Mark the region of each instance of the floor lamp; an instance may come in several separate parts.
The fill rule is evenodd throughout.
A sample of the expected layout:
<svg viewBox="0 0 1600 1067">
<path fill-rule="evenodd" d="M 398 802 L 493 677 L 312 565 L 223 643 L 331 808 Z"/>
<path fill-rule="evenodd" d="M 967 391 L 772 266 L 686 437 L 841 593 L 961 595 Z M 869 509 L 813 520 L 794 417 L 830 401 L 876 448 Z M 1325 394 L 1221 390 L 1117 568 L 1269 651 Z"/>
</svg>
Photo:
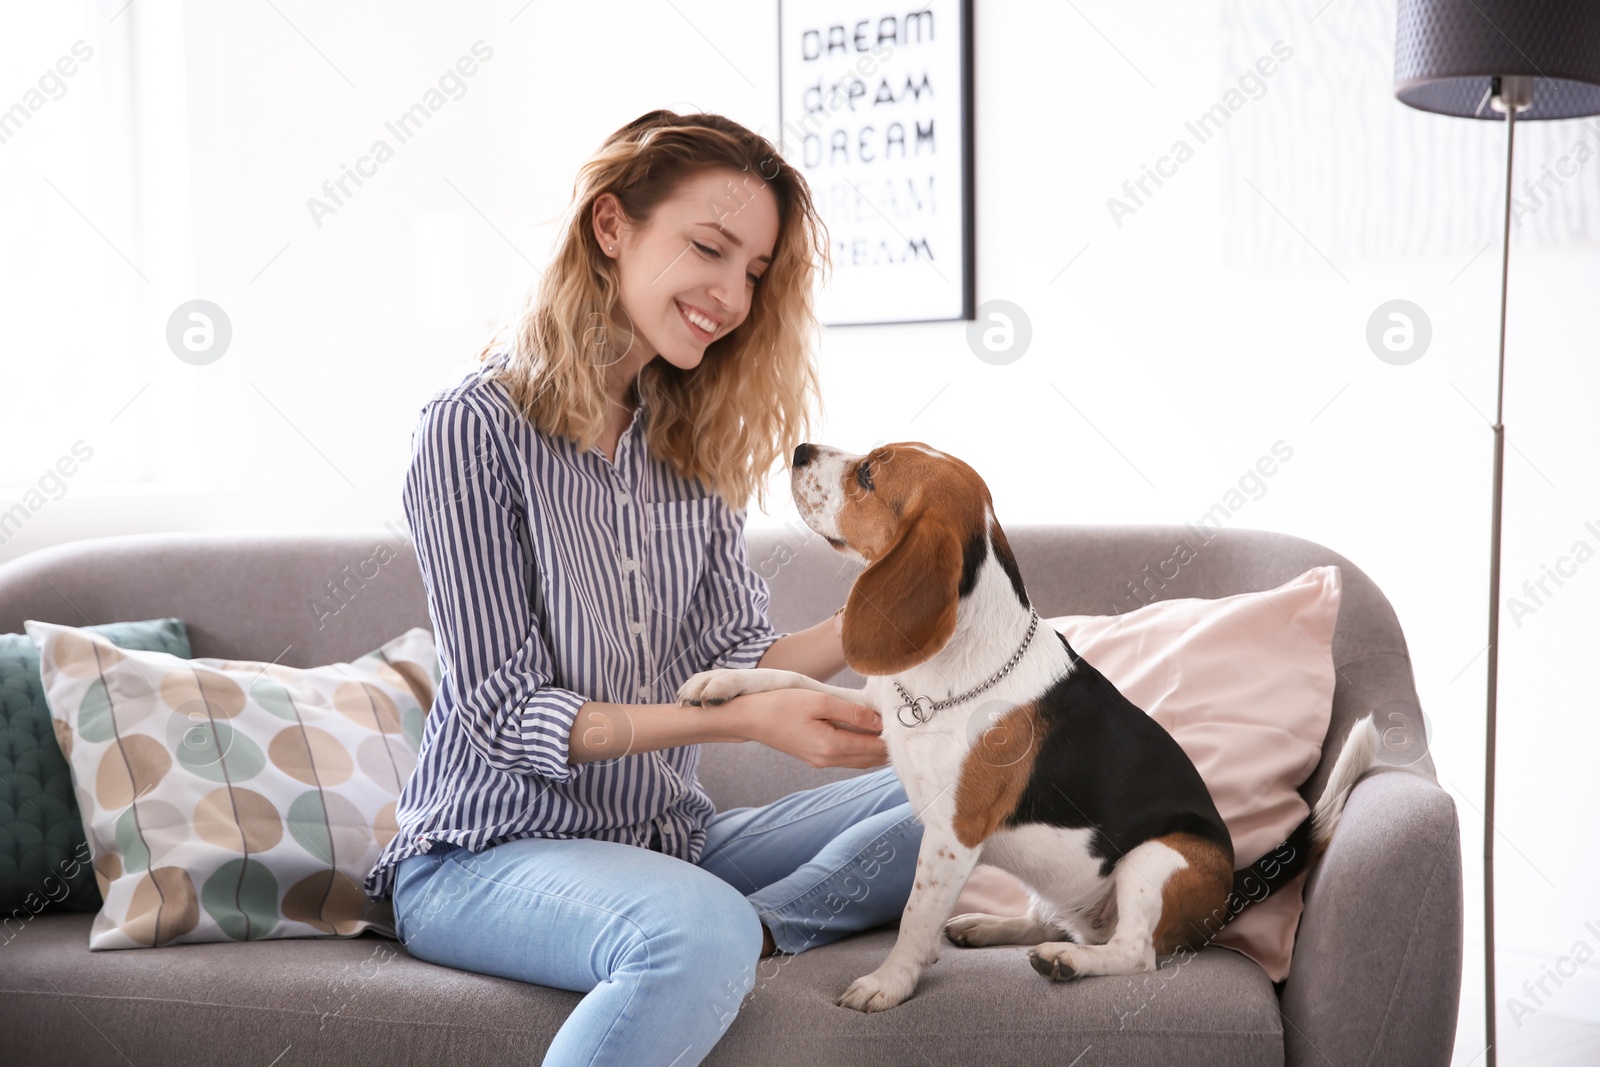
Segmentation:
<svg viewBox="0 0 1600 1067">
<path fill-rule="evenodd" d="M 1506 172 L 1497 393 L 1494 438 L 1490 552 L 1490 591 L 1487 690 L 1484 863 L 1486 980 L 1485 1003 L 1489 1067 L 1496 1064 L 1496 1019 L 1493 856 L 1504 436 L 1503 415 L 1507 281 L 1511 219 L 1514 126 L 1524 121 L 1570 118 L 1600 114 L 1600 2 L 1584 0 L 1399 0 L 1397 11 L 1395 93 L 1401 102 L 1420 110 L 1462 117 L 1506 122 Z"/>
</svg>

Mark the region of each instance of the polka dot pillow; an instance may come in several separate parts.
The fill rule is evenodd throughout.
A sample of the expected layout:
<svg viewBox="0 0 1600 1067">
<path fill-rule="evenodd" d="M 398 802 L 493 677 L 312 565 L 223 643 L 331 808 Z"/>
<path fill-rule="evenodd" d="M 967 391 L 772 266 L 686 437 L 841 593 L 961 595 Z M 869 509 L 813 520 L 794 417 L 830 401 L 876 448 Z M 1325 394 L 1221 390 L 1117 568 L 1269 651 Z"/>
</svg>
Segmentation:
<svg viewBox="0 0 1600 1067">
<path fill-rule="evenodd" d="M 397 829 L 395 814 L 399 793 L 416 761 L 423 721 L 439 679 L 432 633 L 418 627 L 355 661 L 308 669 L 125 649 L 88 630 L 28 620 L 24 627 L 41 652 L 41 674 L 58 741 L 69 764 L 103 903 L 90 933 L 90 949 L 150 947 L 177 943 L 356 935 L 369 928 L 393 937 L 392 905 L 367 900 L 362 880 Z"/>
</svg>

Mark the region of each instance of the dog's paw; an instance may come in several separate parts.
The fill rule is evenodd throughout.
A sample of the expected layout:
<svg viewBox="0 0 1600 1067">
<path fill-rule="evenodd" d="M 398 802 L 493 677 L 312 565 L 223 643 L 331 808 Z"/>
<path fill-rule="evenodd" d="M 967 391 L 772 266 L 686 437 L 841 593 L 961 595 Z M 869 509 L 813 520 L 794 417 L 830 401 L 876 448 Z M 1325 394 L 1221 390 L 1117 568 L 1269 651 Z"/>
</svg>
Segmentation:
<svg viewBox="0 0 1600 1067">
<path fill-rule="evenodd" d="M 1076 950 L 1076 946 L 1070 943 L 1055 942 L 1038 945 L 1029 950 L 1028 957 L 1030 964 L 1037 972 L 1053 981 L 1067 981 L 1078 977 L 1078 969 L 1073 962 L 1073 954 Z"/>
<path fill-rule="evenodd" d="M 717 669 L 696 673 L 680 686 L 675 697 L 679 705 L 719 705 L 744 693 L 756 690 L 747 676 L 753 672 L 737 669 Z"/>
<path fill-rule="evenodd" d="M 915 989 L 919 975 L 911 970 L 886 966 L 870 974 L 856 979 L 836 1002 L 838 1006 L 849 1008 L 865 1013 L 888 1010 L 897 1006 L 906 1000 Z"/>
<path fill-rule="evenodd" d="M 984 913 L 967 913 L 951 917 L 944 926 L 944 933 L 950 942 L 961 947 L 980 947 L 1016 943 L 1013 931 L 1019 924 L 1018 920 Z"/>
</svg>

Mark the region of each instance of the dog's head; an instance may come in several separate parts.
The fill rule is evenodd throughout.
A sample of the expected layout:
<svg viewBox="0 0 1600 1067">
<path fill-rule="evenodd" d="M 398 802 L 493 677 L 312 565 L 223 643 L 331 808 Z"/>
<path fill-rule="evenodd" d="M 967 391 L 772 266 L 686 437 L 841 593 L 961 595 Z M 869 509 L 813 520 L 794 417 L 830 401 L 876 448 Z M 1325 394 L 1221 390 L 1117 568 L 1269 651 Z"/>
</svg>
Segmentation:
<svg viewBox="0 0 1600 1067">
<path fill-rule="evenodd" d="M 792 493 L 803 521 L 840 551 L 867 564 L 848 595 L 841 631 L 846 662 L 862 676 L 892 675 L 927 661 L 941 650 L 955 631 L 959 599 L 971 591 L 987 549 L 993 502 L 982 478 L 966 463 L 917 441 L 882 445 L 861 456 L 822 445 L 802 443 L 794 453 L 791 471 Z M 996 525 L 996 545 L 1012 573 L 1016 571 Z"/>
</svg>

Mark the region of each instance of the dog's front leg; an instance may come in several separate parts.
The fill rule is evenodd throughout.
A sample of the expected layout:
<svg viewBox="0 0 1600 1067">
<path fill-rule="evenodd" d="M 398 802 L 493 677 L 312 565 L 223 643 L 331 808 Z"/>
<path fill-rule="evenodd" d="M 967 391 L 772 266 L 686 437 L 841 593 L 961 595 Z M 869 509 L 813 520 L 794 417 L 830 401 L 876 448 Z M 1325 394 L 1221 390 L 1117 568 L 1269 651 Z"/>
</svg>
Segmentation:
<svg viewBox="0 0 1600 1067">
<path fill-rule="evenodd" d="M 676 693 L 676 700 L 681 705 L 720 704 L 742 694 L 797 688 L 827 693 L 853 703 L 863 703 L 864 691 L 826 684 L 794 671 L 765 668 L 717 669 L 699 672 L 687 679 Z"/>
<path fill-rule="evenodd" d="M 854 981 L 836 1004 L 869 1013 L 898 1006 L 914 992 L 924 968 L 937 961 L 943 929 L 958 896 L 976 864 L 980 849 L 963 846 L 949 829 L 950 819 L 927 819 L 919 853 L 916 880 L 903 914 L 896 943 L 883 964 L 875 971 Z"/>
</svg>

